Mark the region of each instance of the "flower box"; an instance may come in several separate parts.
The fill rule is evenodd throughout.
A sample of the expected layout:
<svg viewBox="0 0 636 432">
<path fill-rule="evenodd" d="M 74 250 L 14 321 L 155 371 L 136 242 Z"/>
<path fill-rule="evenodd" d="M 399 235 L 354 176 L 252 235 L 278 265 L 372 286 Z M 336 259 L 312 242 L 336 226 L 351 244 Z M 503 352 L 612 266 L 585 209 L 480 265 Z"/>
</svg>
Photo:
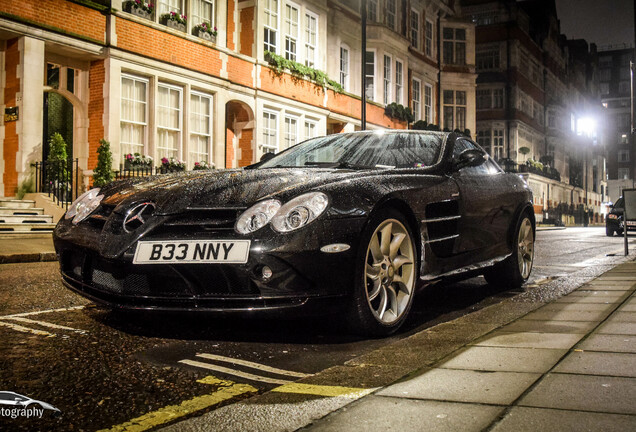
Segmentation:
<svg viewBox="0 0 636 432">
<path fill-rule="evenodd" d="M 126 160 L 124 163 L 124 169 L 125 171 L 129 171 L 144 172 L 151 173 L 153 168 L 151 163 L 147 164 L 141 164 Z"/>
<path fill-rule="evenodd" d="M 129 1 L 124 3 L 124 11 L 131 13 L 131 14 L 144 19 L 151 20 L 153 19 L 153 13 L 136 6 L 136 3 L 133 1 Z"/>
<path fill-rule="evenodd" d="M 216 35 L 211 34 L 210 32 L 205 31 L 201 29 L 196 29 L 195 31 L 195 35 L 200 38 L 213 43 L 216 43 Z"/>
<path fill-rule="evenodd" d="M 165 25 L 168 27 L 178 31 L 185 32 L 186 30 L 186 25 L 175 20 L 169 18 L 164 15 L 160 19 L 160 23 Z"/>
</svg>

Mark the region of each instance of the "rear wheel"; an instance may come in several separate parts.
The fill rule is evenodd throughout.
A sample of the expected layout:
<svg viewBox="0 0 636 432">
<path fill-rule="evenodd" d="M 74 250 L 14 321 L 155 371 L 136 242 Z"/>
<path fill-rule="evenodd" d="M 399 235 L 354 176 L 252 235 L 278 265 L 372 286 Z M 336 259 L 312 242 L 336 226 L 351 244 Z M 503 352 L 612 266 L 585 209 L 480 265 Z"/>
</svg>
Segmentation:
<svg viewBox="0 0 636 432">
<path fill-rule="evenodd" d="M 404 322 L 412 305 L 418 273 L 417 264 L 417 251 L 412 234 L 405 219 L 399 212 L 392 210 L 380 210 L 372 219 L 362 238 L 357 260 L 353 302 L 348 316 L 350 325 L 355 332 L 376 336 L 384 336 L 394 333 Z"/>
<path fill-rule="evenodd" d="M 513 245 L 513 251 L 511 255 L 502 262 L 497 264 L 485 272 L 484 276 L 489 283 L 500 286 L 507 286 L 515 288 L 520 287 L 529 277 L 532 269 L 534 257 L 534 233 L 531 222 L 527 214 L 523 214 L 519 221 L 516 230 Z"/>
</svg>

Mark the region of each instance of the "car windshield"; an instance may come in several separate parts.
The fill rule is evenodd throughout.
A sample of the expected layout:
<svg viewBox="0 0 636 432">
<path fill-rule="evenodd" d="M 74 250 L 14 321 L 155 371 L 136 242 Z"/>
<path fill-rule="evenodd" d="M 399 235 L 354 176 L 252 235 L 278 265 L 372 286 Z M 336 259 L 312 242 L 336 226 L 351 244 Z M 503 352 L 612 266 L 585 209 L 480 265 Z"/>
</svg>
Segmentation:
<svg viewBox="0 0 636 432">
<path fill-rule="evenodd" d="M 443 142 L 443 134 L 385 132 L 381 131 L 372 133 L 337 134 L 308 140 L 285 151 L 260 164 L 257 168 L 298 167 L 320 167 L 354 169 L 379 168 L 411 168 L 431 166 L 437 162 Z"/>
</svg>

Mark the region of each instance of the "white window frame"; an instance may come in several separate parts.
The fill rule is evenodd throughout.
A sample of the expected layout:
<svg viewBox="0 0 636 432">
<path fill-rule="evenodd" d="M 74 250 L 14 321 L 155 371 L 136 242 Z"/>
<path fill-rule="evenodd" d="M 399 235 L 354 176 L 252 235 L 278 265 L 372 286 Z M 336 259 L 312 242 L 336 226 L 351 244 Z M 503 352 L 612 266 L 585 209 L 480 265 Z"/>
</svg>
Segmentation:
<svg viewBox="0 0 636 432">
<path fill-rule="evenodd" d="M 424 88 L 424 120 L 428 123 L 432 123 L 433 114 L 432 110 L 433 104 L 433 88 L 431 84 L 425 83 Z"/>
<path fill-rule="evenodd" d="M 279 49 L 279 44 L 278 37 L 280 25 L 279 23 L 280 17 L 279 8 L 280 0 L 265 0 L 264 5 L 264 13 L 265 17 L 264 24 L 264 50 L 277 53 Z M 271 35 L 273 35 L 275 40 L 273 44 L 271 42 Z M 273 4 L 275 5 L 275 9 L 268 8 Z M 272 17 L 274 22 L 275 28 L 272 24 Z M 270 35 L 269 39 L 265 36 Z M 273 50 L 269 49 L 273 46 Z"/>
<path fill-rule="evenodd" d="M 373 22 L 377 22 L 378 20 L 378 8 L 379 4 L 378 0 L 367 0 L 367 17 L 368 21 Z"/>
<path fill-rule="evenodd" d="M 318 121 L 309 119 L 305 119 L 304 126 L 304 140 L 305 140 L 316 137 L 317 136 Z M 311 130 L 314 132 L 310 134 L 306 131 Z"/>
<path fill-rule="evenodd" d="M 157 5 L 158 6 L 157 11 L 157 16 L 159 17 L 164 14 L 173 11 L 181 15 L 185 15 L 184 0 L 158 0 Z"/>
<path fill-rule="evenodd" d="M 433 30 L 433 22 L 427 19 L 425 22 L 425 54 L 429 57 L 433 58 L 433 37 L 434 39 Z"/>
<path fill-rule="evenodd" d="M 392 94 L 392 84 L 391 80 L 392 76 L 392 68 L 393 60 L 391 56 L 384 54 L 383 59 L 383 96 L 384 104 L 387 105 L 391 103 Z"/>
<path fill-rule="evenodd" d="M 279 144 L 278 140 L 279 132 L 279 125 L 278 120 L 279 112 L 268 109 L 264 109 L 261 117 L 263 121 L 262 130 L 262 138 L 263 140 L 261 145 L 263 154 L 268 153 L 277 153 L 279 150 Z M 268 126 L 272 119 L 275 127 L 273 129 Z M 274 133 L 266 133 L 270 131 Z M 273 143 L 270 143 L 270 138 Z M 264 118 L 267 116 L 267 120 Z"/>
<path fill-rule="evenodd" d="M 392 31 L 397 31 L 397 25 L 396 27 L 397 17 L 397 0 L 386 0 L 386 12 L 385 16 L 386 20 L 386 24 Z M 389 6 L 392 5 L 392 9 L 391 6 Z"/>
<path fill-rule="evenodd" d="M 286 114 L 284 117 L 284 130 L 283 143 L 284 141 L 283 150 L 288 148 L 300 142 L 299 130 L 300 118 L 297 116 Z"/>
<path fill-rule="evenodd" d="M 499 127 L 492 127 L 492 151 L 491 156 L 498 160 L 504 157 L 504 129 Z"/>
<path fill-rule="evenodd" d="M 410 33 L 411 45 L 417 50 L 419 50 L 420 20 L 420 14 L 414 9 L 411 10 L 410 25 Z M 416 24 L 414 27 L 414 23 Z"/>
<path fill-rule="evenodd" d="M 175 158 L 182 160 L 183 158 L 183 111 L 184 99 L 183 101 L 184 89 L 181 87 L 161 82 L 157 84 L 155 102 L 155 128 L 157 140 L 156 141 L 156 151 L 158 158 L 169 157 L 172 155 L 168 154 L 163 154 L 160 152 L 172 152 L 176 150 Z M 162 126 L 159 124 L 160 120 L 160 107 L 162 107 L 159 103 L 159 88 L 164 88 L 170 91 L 175 91 L 179 93 L 179 106 L 176 110 L 178 112 L 178 128 L 173 128 L 169 126 Z M 162 130 L 169 131 L 178 133 L 177 145 L 177 149 L 161 146 L 160 131 Z M 175 109 L 170 106 L 166 106 L 163 108 L 174 111 Z"/>
<path fill-rule="evenodd" d="M 215 26 L 215 4 L 214 0 L 192 0 L 192 9 L 191 18 L 187 20 L 189 24 L 193 27 L 202 23 L 207 22 L 210 26 L 212 30 Z M 208 4 L 210 8 L 210 15 L 209 20 L 205 20 L 204 17 L 195 14 L 195 6 L 197 3 L 202 4 Z"/>
<path fill-rule="evenodd" d="M 125 143 L 120 139 L 120 150 L 123 157 L 125 154 L 124 145 L 126 145 L 132 150 L 131 153 L 139 153 L 146 156 L 149 152 L 148 145 L 148 134 L 149 102 L 150 80 L 147 78 L 121 73 L 120 83 L 123 87 L 123 80 L 125 79 L 132 80 L 134 86 L 134 82 L 142 82 L 145 86 L 145 101 L 141 102 L 144 104 L 144 122 L 123 119 L 123 112 L 120 111 L 120 135 L 124 124 L 143 127 L 143 136 L 141 144 L 133 143 Z M 123 103 L 123 96 L 120 89 L 120 107 Z M 140 102 L 135 99 L 128 99 L 134 104 Z M 136 147 L 140 147 L 139 151 L 134 151 Z"/>
<path fill-rule="evenodd" d="M 339 81 L 341 85 L 345 91 L 349 91 L 350 79 L 350 54 L 351 52 L 348 46 L 343 43 L 340 47 L 340 81 Z M 347 62 L 343 63 L 343 49 L 346 53 L 346 61 Z"/>
<path fill-rule="evenodd" d="M 319 15 L 309 11 L 305 11 L 305 65 L 311 67 L 316 67 L 316 54 L 318 43 Z M 313 42 L 311 42 L 312 30 L 309 24 L 313 19 L 315 26 L 313 30 Z"/>
<path fill-rule="evenodd" d="M 402 105 L 403 85 L 403 79 L 404 73 L 403 62 L 399 60 L 395 60 L 395 102 Z"/>
<path fill-rule="evenodd" d="M 376 86 L 376 82 L 375 78 L 377 75 L 377 55 L 376 51 L 372 49 L 373 50 L 367 50 L 365 54 L 365 62 L 364 66 L 365 70 L 365 81 L 363 84 L 365 93 L 367 100 L 375 101 Z M 373 75 L 368 75 L 367 66 L 367 53 L 371 53 L 373 56 Z M 372 80 L 371 91 L 370 97 L 367 92 L 368 91 L 367 86 L 367 80 L 370 76 Z"/>
<path fill-rule="evenodd" d="M 190 104 L 189 108 L 190 114 L 189 130 L 190 138 L 188 144 L 189 164 L 193 167 L 195 162 L 199 162 L 203 161 L 207 162 L 211 162 L 211 151 L 213 147 L 212 138 L 213 126 L 212 122 L 214 106 L 213 101 L 213 95 L 193 90 L 190 93 Z M 195 113 L 193 108 L 192 99 L 193 96 L 209 100 L 210 112 L 207 121 L 208 134 L 195 129 L 192 119 L 193 115 L 197 115 L 201 116 L 201 113 Z M 199 148 L 195 149 L 192 148 L 192 136 L 203 137 L 207 139 L 206 152 L 201 152 Z M 205 154 L 204 158 L 200 157 Z"/>
<path fill-rule="evenodd" d="M 412 80 L 412 91 L 411 104 L 412 110 L 414 117 L 414 121 L 417 121 L 421 119 L 421 103 L 422 87 L 422 83 L 420 79 L 414 78 Z"/>
<path fill-rule="evenodd" d="M 291 2 L 285 2 L 284 7 L 284 11 L 285 13 L 283 18 L 284 24 L 284 56 L 287 60 L 298 61 L 298 44 L 300 36 L 300 16 L 301 18 L 300 6 Z M 290 18 L 287 14 L 289 10 L 297 12 L 296 13 L 296 22 L 293 21 L 293 12 Z M 293 51 L 291 45 L 293 42 Z M 294 27 L 295 29 L 295 36 L 294 33 Z M 288 42 L 291 44 L 288 46 Z"/>
</svg>

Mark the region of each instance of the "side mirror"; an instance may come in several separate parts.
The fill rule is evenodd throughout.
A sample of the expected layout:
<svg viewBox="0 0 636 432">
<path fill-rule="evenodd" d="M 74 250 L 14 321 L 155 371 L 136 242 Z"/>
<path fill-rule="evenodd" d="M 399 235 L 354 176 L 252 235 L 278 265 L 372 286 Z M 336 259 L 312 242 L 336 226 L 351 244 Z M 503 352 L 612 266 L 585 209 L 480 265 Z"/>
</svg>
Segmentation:
<svg viewBox="0 0 636 432">
<path fill-rule="evenodd" d="M 458 159 L 453 167 L 457 170 L 467 167 L 471 167 L 480 165 L 486 161 L 485 156 L 483 152 L 477 149 L 469 149 L 464 151 L 459 155 Z"/>
</svg>

